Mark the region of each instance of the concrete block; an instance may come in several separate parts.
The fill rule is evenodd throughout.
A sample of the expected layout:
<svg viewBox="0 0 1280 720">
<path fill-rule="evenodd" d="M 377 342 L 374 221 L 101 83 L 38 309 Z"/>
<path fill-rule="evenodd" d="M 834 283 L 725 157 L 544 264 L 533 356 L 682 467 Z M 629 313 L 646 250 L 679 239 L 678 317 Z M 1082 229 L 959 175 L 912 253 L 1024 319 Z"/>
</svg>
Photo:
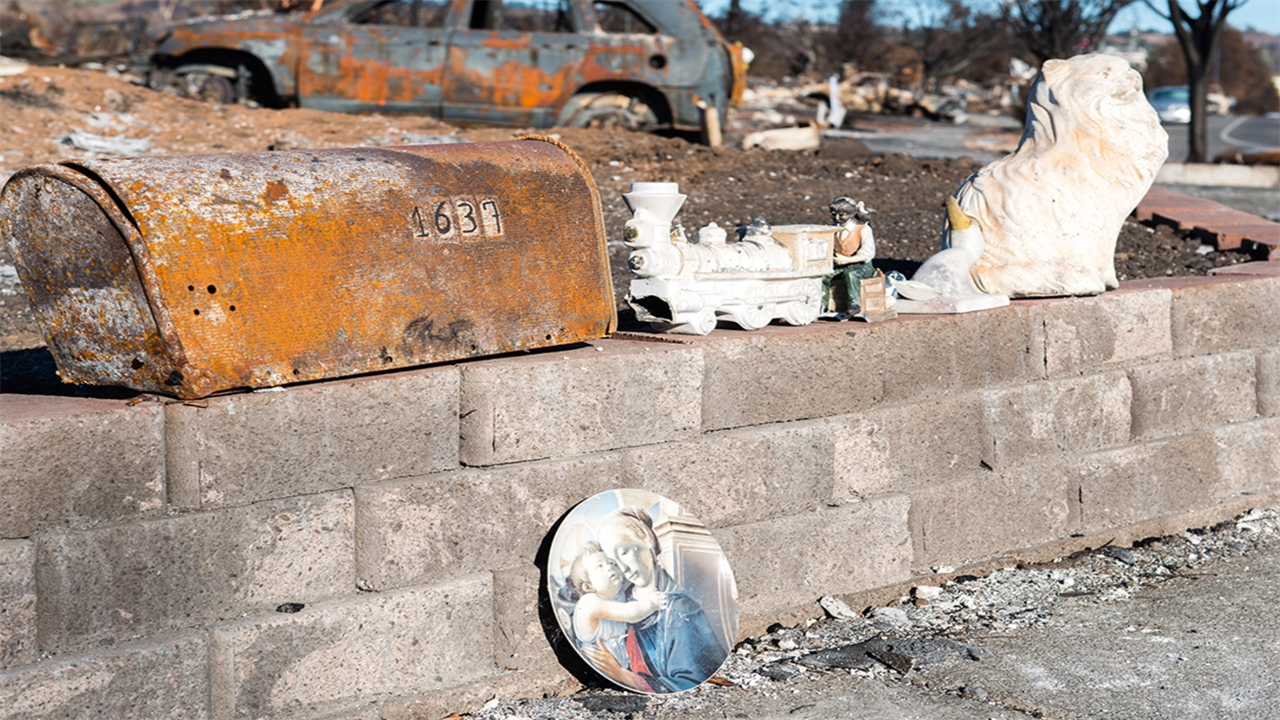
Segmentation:
<svg viewBox="0 0 1280 720">
<path fill-rule="evenodd" d="M 1264 417 L 1271 417 L 1280 416 L 1280 347 L 1274 347 L 1258 351 L 1255 360 L 1257 391 L 1258 395 L 1257 402 L 1258 415 Z"/>
<path fill-rule="evenodd" d="M 871 409 L 878 406 L 954 395 L 993 385 L 1043 377 L 1043 338 L 1038 320 L 1023 308 L 1010 306 L 986 312 L 945 316 L 906 316 L 884 323 L 821 323 L 801 328 L 770 327 L 748 334 L 723 334 L 693 341 L 703 349 L 707 370 L 703 393 L 703 428 L 711 430 L 842 415 Z"/>
<path fill-rule="evenodd" d="M 1094 297 L 1031 301 L 1043 313 L 1046 371 L 1049 378 L 1059 378 L 1171 357 L 1170 311 L 1171 293 L 1164 289 L 1141 289 L 1122 285 L 1120 290 Z"/>
<path fill-rule="evenodd" d="M 541 591 L 545 584 L 540 569 L 530 562 L 525 564 L 493 572 L 495 625 L 494 654 L 495 665 L 504 672 L 543 668 L 559 668 L 558 662 L 546 633 L 550 631 L 558 636 L 561 632 L 549 609 L 546 618 L 550 625 L 544 629 L 539 609 L 545 598 L 545 593 Z M 565 649 L 573 652 L 566 644 Z"/>
<path fill-rule="evenodd" d="M 353 501 L 349 491 L 275 501 L 241 508 L 190 514 L 82 532 L 41 536 L 36 543 L 39 635 L 42 651 L 55 652 L 75 650 L 177 629 L 198 626 L 248 612 L 268 610 L 286 601 L 313 602 L 355 591 Z"/>
<path fill-rule="evenodd" d="M 1245 494 L 1253 494 L 1280 488 L 1280 416 L 1225 426 L 1212 432 L 1216 450 L 1218 483 L 1215 496 L 1221 500 Z"/>
<path fill-rule="evenodd" d="M 670 443 L 627 451 L 623 457 L 623 473 L 626 486 L 644 488 L 678 500 L 684 508 L 710 527 L 736 525 L 809 511 L 830 500 L 833 468 L 832 432 L 825 424 L 812 422 L 716 433 L 698 441 Z"/>
<path fill-rule="evenodd" d="M 1028 384 L 999 390 L 986 391 L 982 394 L 990 443 L 987 455 L 989 466 L 998 470 L 1025 464 L 1037 464 L 1047 457 L 1092 451 L 1128 443 L 1130 434 L 1132 390 L 1126 372 L 1113 371 L 1089 376 Z"/>
<path fill-rule="evenodd" d="M 902 335 L 888 338 L 881 365 L 875 369 L 884 387 L 884 400 L 886 404 L 950 396 L 988 387 L 1045 378 L 1043 325 L 1035 311 L 1018 306 L 1007 306 L 988 311 L 948 316 L 916 316 L 902 323 Z M 859 364 L 845 364 L 855 372 L 841 378 L 841 382 L 859 382 L 867 380 Z"/>
<path fill-rule="evenodd" d="M 462 366 L 462 460 L 466 465 L 483 466 L 547 458 L 570 457 L 599 451 L 677 440 L 696 435 L 700 431 L 702 360 L 700 351 L 677 344 L 602 340 L 581 348 L 475 362 Z"/>
<path fill-rule="evenodd" d="M 911 528 L 914 544 L 915 572 L 926 572 L 933 565 L 957 565 L 1012 549 L 1030 546 L 1069 534 L 1075 527 L 1077 519 L 1069 499 L 1069 478 L 1058 463 L 1044 463 L 998 472 L 983 472 L 958 481 L 919 489 L 911 492 Z"/>
<path fill-rule="evenodd" d="M 25 540 L 0 541 L 0 668 L 33 662 L 39 657 L 36 617 L 36 588 L 34 568 L 35 555 L 33 542 Z"/>
<path fill-rule="evenodd" d="M 122 401 L 37 396 L 3 395 L 0 401 L 0 519 L 0 538 L 21 538 L 52 531 L 87 528 L 97 524 L 161 515 L 165 512 L 163 412 L 156 402 L 129 406 Z"/>
<path fill-rule="evenodd" d="M 1081 530 L 1086 533 L 1110 527 L 1115 527 L 1196 509 L 1213 504 L 1218 481 L 1217 454 L 1212 434 L 1204 433 L 1089 454 L 1072 460 L 1066 466 L 1073 488 L 1072 495 L 1079 503 Z"/>
<path fill-rule="evenodd" d="M 358 527 L 357 562 L 360 587 L 377 590 L 436 582 L 462 574 L 532 562 L 553 524 L 575 504 L 601 491 L 621 486 L 620 461 L 614 454 L 482 470 L 463 470 L 410 481 L 396 481 L 356 489 Z"/>
<path fill-rule="evenodd" d="M 905 580 L 910 574 L 912 551 L 907 525 L 908 501 L 905 495 L 888 495 L 861 502 L 843 504 L 813 512 L 722 529 L 714 533 L 734 571 L 738 588 L 743 629 L 767 620 L 772 613 L 804 605 L 812 605 L 823 595 L 857 592 Z"/>
<path fill-rule="evenodd" d="M 1128 371 L 1133 393 L 1132 416 L 1132 436 L 1134 440 L 1152 439 L 1215 427 L 1226 423 L 1251 419 L 1256 416 L 1257 391 L 1255 384 L 1254 353 L 1245 351 L 1141 366 Z"/>
<path fill-rule="evenodd" d="M 1280 345 L 1280 314 L 1274 310 L 1280 306 L 1280 277 L 1219 275 L 1212 278 L 1197 278 L 1198 283 L 1172 284 L 1175 288 L 1172 303 L 1172 328 L 1175 357 L 1185 357 Z"/>
<path fill-rule="evenodd" d="M 303 718 L 362 709 L 372 698 L 422 695 L 493 675 L 493 588 L 490 576 L 486 573 L 464 577 L 439 585 L 310 606 L 297 613 L 264 615 L 213 628 L 210 655 L 211 692 L 214 718 L 252 717 Z"/>
<path fill-rule="evenodd" d="M 0 715 L 17 720 L 113 718 L 179 718 L 195 720 L 209 717 L 208 642 L 203 632 L 132 643 L 0 672 Z"/>
<path fill-rule="evenodd" d="M 839 500 L 891 492 L 901 492 L 917 487 L 969 475 L 980 470 L 989 443 L 981 396 L 971 393 L 952 398 L 881 409 L 830 419 L 835 447 L 835 480 L 832 497 Z"/>
<path fill-rule="evenodd" d="M 166 431 L 171 502 L 183 508 L 210 508 L 248 504 L 264 500 L 324 492 L 363 483 L 418 475 L 458 467 L 458 437 L 459 378 L 457 367 L 441 367 L 274 389 L 269 391 L 210 398 L 207 409 L 172 403 L 166 407 Z"/>
</svg>

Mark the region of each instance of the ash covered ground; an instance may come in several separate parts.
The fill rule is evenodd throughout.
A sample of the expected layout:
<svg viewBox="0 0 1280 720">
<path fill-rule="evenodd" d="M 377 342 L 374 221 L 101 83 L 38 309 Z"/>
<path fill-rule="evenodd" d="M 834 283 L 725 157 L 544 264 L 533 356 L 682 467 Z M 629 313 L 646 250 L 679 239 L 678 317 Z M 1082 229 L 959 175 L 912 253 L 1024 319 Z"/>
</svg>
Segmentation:
<svg viewBox="0 0 1280 720">
<path fill-rule="evenodd" d="M 937 250 L 944 198 L 981 165 L 966 157 L 940 160 L 919 159 L 899 154 L 873 156 L 859 140 L 845 138 L 826 141 L 817 152 L 745 151 L 730 146 L 715 150 L 678 139 L 610 130 L 552 129 L 591 166 L 601 191 L 617 297 L 620 301 L 630 281 L 619 233 L 629 215 L 620 197 L 633 181 L 675 181 L 690 198 L 677 219 L 690 231 L 712 221 L 729 228 L 761 216 L 772 224 L 826 223 L 828 201 L 843 194 L 857 198 L 872 207 L 880 266 L 906 273 Z M 269 151 L 430 142 L 437 135 L 455 135 L 473 141 L 506 140 L 530 131 L 515 129 L 457 129 L 425 117 L 335 114 L 303 109 L 267 110 L 205 104 L 144 89 L 118 74 L 56 67 L 30 67 L 18 74 L 0 78 L 0 182 L 24 166 L 95 156 L 70 144 L 69 135 L 85 133 L 116 142 L 133 141 L 141 155 Z M 1117 271 L 1120 279 L 1201 274 L 1211 268 L 1249 260 L 1238 252 L 1203 252 L 1199 240 L 1129 221 L 1117 241 Z M 17 284 L 8 250 L 0 246 L 0 350 L 34 348 L 44 345 Z M 994 139 L 990 130 L 974 129 L 972 141 L 975 150 L 1015 144 L 1017 133 Z"/>
</svg>

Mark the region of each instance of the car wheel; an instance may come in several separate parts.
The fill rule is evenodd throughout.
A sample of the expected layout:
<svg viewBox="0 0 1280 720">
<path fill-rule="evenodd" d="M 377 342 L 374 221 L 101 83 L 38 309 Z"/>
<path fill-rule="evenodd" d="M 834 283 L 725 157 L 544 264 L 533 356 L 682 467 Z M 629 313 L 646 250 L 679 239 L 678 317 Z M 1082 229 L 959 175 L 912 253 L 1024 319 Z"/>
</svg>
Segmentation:
<svg viewBox="0 0 1280 720">
<path fill-rule="evenodd" d="M 201 101 L 225 105 L 235 102 L 235 87 L 229 79 L 221 76 L 208 76 L 201 82 L 198 96 Z"/>
<path fill-rule="evenodd" d="M 187 76 L 187 96 L 205 102 L 226 105 L 233 103 L 236 95 L 235 87 L 230 79 L 215 75 L 194 74 Z"/>
<path fill-rule="evenodd" d="M 566 107 L 559 124 L 570 127 L 610 128 L 619 127 L 631 130 L 641 130 L 658 124 L 658 118 L 652 108 L 641 100 L 621 93 L 584 93 L 574 97 Z"/>
</svg>

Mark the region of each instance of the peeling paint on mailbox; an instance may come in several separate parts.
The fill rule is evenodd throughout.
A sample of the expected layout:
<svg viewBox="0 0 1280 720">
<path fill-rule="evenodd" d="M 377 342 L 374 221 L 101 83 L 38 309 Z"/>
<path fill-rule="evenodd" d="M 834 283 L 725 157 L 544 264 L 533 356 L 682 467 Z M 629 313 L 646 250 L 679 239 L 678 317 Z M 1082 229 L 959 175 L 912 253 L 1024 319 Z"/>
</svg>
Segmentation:
<svg viewBox="0 0 1280 720">
<path fill-rule="evenodd" d="M 0 228 L 64 382 L 116 385 L 192 399 L 233 388 L 264 387 L 584 341 L 604 337 L 616 323 L 598 191 L 582 160 L 550 139 L 528 138 L 514 142 L 84 161 L 31 167 L 16 174 L 0 193 Z"/>
</svg>

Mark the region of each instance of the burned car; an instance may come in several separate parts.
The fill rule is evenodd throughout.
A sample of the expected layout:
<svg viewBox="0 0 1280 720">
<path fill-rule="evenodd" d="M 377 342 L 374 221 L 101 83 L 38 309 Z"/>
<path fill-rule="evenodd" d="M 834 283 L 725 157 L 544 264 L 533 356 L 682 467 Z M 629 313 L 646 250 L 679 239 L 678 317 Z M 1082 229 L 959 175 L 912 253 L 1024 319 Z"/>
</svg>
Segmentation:
<svg viewBox="0 0 1280 720">
<path fill-rule="evenodd" d="M 334 111 L 426 114 L 459 124 L 476 123 L 537 127 L 617 124 L 631 128 L 693 130 L 703 127 L 709 107 L 721 116 L 740 98 L 746 77 L 740 48 L 725 42 L 693 0 L 344 0 L 325 6 L 318 0 L 311 11 L 287 14 L 264 11 L 198 19 L 161 31 L 148 73 L 152 88 L 179 87 L 184 92 L 219 102 L 250 101 L 269 107 L 295 106 Z"/>
</svg>

